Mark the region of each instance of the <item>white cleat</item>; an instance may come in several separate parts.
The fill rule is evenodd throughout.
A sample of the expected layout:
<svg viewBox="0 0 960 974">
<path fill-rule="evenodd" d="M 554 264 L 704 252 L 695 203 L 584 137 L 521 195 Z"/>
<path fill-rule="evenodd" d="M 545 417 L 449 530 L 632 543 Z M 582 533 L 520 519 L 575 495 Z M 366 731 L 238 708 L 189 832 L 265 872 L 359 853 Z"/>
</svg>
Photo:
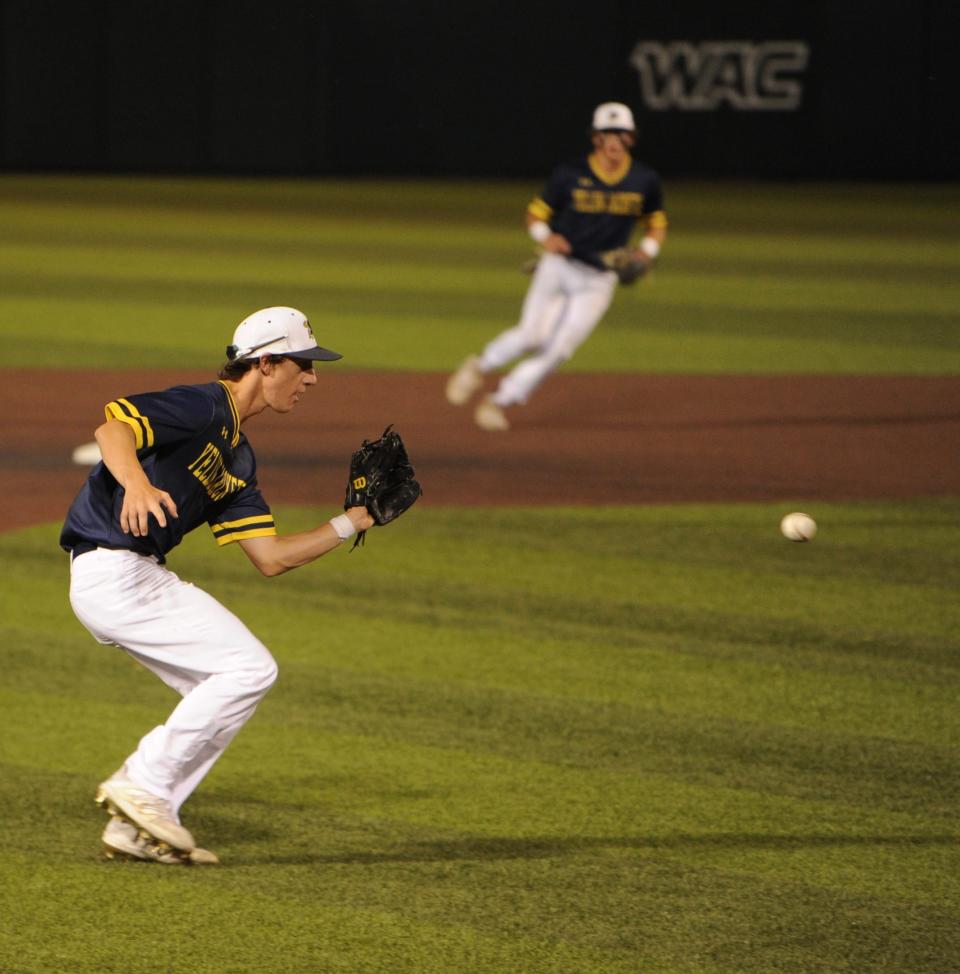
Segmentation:
<svg viewBox="0 0 960 974">
<path fill-rule="evenodd" d="M 487 396 L 477 406 L 474 415 L 475 422 L 481 429 L 492 432 L 510 430 L 510 424 L 504 412 L 503 408 L 494 402 L 491 397 Z"/>
<path fill-rule="evenodd" d="M 190 853 L 197 845 L 190 832 L 176 821 L 169 802 L 138 787 L 121 771 L 99 785 L 95 801 L 115 816 L 126 819 L 161 843 L 181 852 Z"/>
<path fill-rule="evenodd" d="M 161 843 L 127 820 L 112 816 L 101 837 L 106 857 L 111 860 L 120 859 L 149 861 L 173 865 L 219 865 L 219 859 L 214 852 L 197 847 L 188 853 L 175 850 L 165 843 Z"/>
<path fill-rule="evenodd" d="M 484 379 L 480 366 L 480 359 L 476 356 L 469 356 L 449 378 L 446 388 L 446 397 L 451 404 L 459 406 L 465 405 L 474 394 L 482 387 Z"/>
</svg>

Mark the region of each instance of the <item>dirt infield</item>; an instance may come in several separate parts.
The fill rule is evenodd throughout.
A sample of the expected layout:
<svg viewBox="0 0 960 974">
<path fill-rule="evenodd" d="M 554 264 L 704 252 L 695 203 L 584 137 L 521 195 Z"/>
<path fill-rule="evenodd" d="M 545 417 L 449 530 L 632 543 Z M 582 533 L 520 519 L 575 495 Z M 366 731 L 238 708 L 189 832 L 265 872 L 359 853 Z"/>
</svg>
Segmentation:
<svg viewBox="0 0 960 974">
<path fill-rule="evenodd" d="M 391 421 L 403 433 L 425 490 L 423 505 L 631 504 L 706 501 L 854 499 L 960 495 L 960 379 L 918 377 L 554 375 L 528 406 L 513 410 L 514 429 L 505 434 L 483 433 L 473 426 L 469 410 L 450 407 L 443 398 L 444 376 L 433 374 L 352 372 L 332 367 L 321 369 L 321 379 L 291 415 L 262 414 L 243 427 L 257 450 L 261 485 L 270 503 L 311 503 L 336 508 L 342 497 L 347 458 L 362 438 L 375 436 Z M 35 371 L 6 371 L 0 391 L 0 489 L 8 500 L 5 529 L 61 519 L 87 472 L 70 461 L 73 447 L 91 439 L 105 403 L 116 396 L 211 378 L 210 373 Z"/>
</svg>

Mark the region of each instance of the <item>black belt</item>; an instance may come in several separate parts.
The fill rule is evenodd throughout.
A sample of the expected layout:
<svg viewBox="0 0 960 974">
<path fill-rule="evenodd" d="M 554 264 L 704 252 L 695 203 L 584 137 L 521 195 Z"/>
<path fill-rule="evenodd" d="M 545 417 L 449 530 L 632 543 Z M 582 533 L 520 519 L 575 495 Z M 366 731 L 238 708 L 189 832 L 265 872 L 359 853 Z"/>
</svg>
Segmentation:
<svg viewBox="0 0 960 974">
<path fill-rule="evenodd" d="M 101 548 L 105 548 L 109 550 L 128 550 L 135 554 L 151 558 L 159 564 L 163 563 L 160 558 L 154 554 L 138 551 L 134 549 L 119 548 L 87 541 L 82 541 L 74 545 L 70 552 L 72 561 L 84 554 Z"/>
</svg>

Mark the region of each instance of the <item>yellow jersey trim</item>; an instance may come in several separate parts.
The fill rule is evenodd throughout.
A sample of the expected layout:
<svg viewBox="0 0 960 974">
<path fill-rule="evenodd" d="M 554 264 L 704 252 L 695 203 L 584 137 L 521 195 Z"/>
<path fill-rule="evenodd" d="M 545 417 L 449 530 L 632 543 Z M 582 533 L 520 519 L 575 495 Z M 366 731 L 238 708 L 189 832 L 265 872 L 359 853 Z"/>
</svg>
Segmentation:
<svg viewBox="0 0 960 974">
<path fill-rule="evenodd" d="M 659 210 L 646 215 L 644 219 L 647 226 L 652 229 L 665 229 L 668 225 L 668 220 L 665 211 Z"/>
<path fill-rule="evenodd" d="M 214 531 L 226 529 L 231 529 L 252 524 L 258 524 L 273 523 L 273 518 L 272 514 L 260 514 L 228 522 L 219 522 L 212 526 Z"/>
<path fill-rule="evenodd" d="M 596 152 L 587 157 L 590 168 L 593 173 L 599 180 L 607 185 L 614 185 L 620 182 L 627 174 L 632 164 L 632 158 L 628 155 L 620 166 L 612 173 L 608 173 L 601 168 L 599 162 L 599 156 Z"/>
<path fill-rule="evenodd" d="M 225 390 L 227 394 L 228 402 L 234 423 L 234 428 L 233 435 L 231 439 L 231 446 L 234 447 L 238 446 L 240 431 L 240 422 L 239 413 L 232 392 L 227 383 L 222 380 L 218 380 Z"/>
<path fill-rule="evenodd" d="M 266 528 L 261 528 L 227 534 L 219 536 L 215 535 L 218 546 L 222 546 L 237 541 L 259 537 L 274 536 L 278 533 L 275 527 Z"/>
<path fill-rule="evenodd" d="M 125 423 L 131 428 L 135 436 L 135 446 L 138 451 L 144 447 L 144 433 L 142 424 L 132 417 L 127 415 L 115 401 L 107 404 L 104 408 L 107 420 L 119 421 Z"/>
<path fill-rule="evenodd" d="M 554 211 L 545 201 L 540 198 L 535 198 L 528 204 L 527 212 L 536 219 L 548 222 Z"/>
<path fill-rule="evenodd" d="M 155 437 L 149 419 L 141 414 L 127 399 L 121 398 L 116 401 L 129 410 L 131 416 L 142 423 L 146 437 L 146 446 L 150 447 L 154 445 Z"/>
</svg>

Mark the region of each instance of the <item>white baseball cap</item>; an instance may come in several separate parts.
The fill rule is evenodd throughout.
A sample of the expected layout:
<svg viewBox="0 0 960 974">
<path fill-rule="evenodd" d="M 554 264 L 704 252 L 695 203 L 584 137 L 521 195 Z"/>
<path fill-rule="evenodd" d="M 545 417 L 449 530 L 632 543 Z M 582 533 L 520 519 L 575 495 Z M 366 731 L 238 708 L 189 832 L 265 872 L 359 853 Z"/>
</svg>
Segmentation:
<svg viewBox="0 0 960 974">
<path fill-rule="evenodd" d="M 230 361 L 242 359 L 255 359 L 265 354 L 282 355 L 311 360 L 334 361 L 343 357 L 338 353 L 318 346 L 308 319 L 301 311 L 290 307 L 278 306 L 258 310 L 246 318 L 236 327 L 232 345 L 227 348 L 227 356 Z"/>
<path fill-rule="evenodd" d="M 608 102 L 599 105 L 594 111 L 592 127 L 595 131 L 615 130 L 635 132 L 636 128 L 632 111 L 627 105 L 616 102 Z"/>
</svg>

